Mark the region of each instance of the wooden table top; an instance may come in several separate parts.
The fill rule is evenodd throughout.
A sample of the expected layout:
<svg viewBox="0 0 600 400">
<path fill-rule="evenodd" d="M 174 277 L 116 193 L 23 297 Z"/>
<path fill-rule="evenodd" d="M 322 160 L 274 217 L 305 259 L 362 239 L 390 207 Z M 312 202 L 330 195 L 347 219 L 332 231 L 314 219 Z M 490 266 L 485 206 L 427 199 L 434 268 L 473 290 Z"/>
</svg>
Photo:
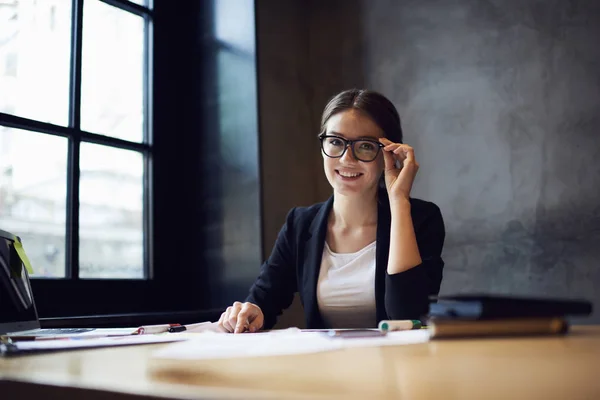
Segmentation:
<svg viewBox="0 0 600 400">
<path fill-rule="evenodd" d="M 69 396 L 89 398 L 90 389 L 125 395 L 172 398 L 312 398 L 335 398 L 472 399 L 518 398 L 532 399 L 600 399 L 600 326 L 572 327 L 572 332 L 564 337 L 548 337 L 440 340 L 420 344 L 346 349 L 312 354 L 203 361 L 178 361 L 153 359 L 150 354 L 168 344 L 94 349 L 0 359 L 0 392 L 44 396 L 50 390 L 70 391 Z"/>
</svg>

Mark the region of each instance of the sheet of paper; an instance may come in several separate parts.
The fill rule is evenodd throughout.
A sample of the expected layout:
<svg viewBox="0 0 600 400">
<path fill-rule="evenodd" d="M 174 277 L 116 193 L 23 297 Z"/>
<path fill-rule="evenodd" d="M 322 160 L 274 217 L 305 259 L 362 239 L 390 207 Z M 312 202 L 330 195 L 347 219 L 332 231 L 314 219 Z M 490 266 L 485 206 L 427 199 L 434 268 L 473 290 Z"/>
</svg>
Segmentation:
<svg viewBox="0 0 600 400">
<path fill-rule="evenodd" d="M 356 347 L 367 347 L 390 346 L 424 343 L 428 342 L 430 338 L 430 333 L 428 329 L 421 329 L 417 330 L 399 331 L 388 332 L 385 336 L 379 337 L 363 338 L 341 339 L 333 339 L 331 340 L 342 341 L 345 348 Z"/>
<path fill-rule="evenodd" d="M 17 342 L 8 345 L 4 345 L 3 352 L 10 353 L 45 351 L 82 348 L 88 348 L 144 344 L 172 342 L 177 341 L 186 340 L 185 337 L 174 334 L 166 334 L 162 335 L 140 335 L 96 338 L 80 338 L 76 339 L 72 338 L 66 339 L 25 341 Z"/>
<path fill-rule="evenodd" d="M 343 348 L 399 345 L 426 343 L 429 339 L 429 332 L 425 330 L 390 332 L 385 337 L 357 338 L 348 339 L 327 337 L 326 332 L 304 332 L 294 328 L 286 330 L 251 334 L 233 334 L 208 332 L 185 336 L 190 340 L 172 344 L 156 351 L 153 356 L 157 358 L 195 360 L 252 357 L 303 354 L 338 350 Z"/>
<path fill-rule="evenodd" d="M 187 332 L 197 333 L 198 332 L 215 332 L 226 333 L 227 331 L 223 328 L 219 326 L 217 322 L 201 322 L 203 323 L 191 324 L 185 325 L 187 329 Z"/>
<path fill-rule="evenodd" d="M 279 331 L 249 334 L 236 334 L 205 332 L 188 336 L 189 340 L 172 344 L 154 353 L 156 358 L 183 359 L 215 359 L 249 357 L 301 354 L 336 350 L 342 348 L 340 341 L 334 341 L 319 333 L 306 333 Z"/>
<path fill-rule="evenodd" d="M 138 328 L 129 327 L 131 328 L 98 328 L 88 332 L 84 332 L 76 335 L 81 336 L 121 336 L 132 335 L 136 333 Z"/>
<path fill-rule="evenodd" d="M 39 335 L 31 334 L 32 336 L 36 336 L 36 340 L 51 340 L 73 338 L 97 338 L 110 337 L 134 335 L 137 331 L 137 328 L 98 328 L 90 331 L 77 333 L 72 333 L 43 335 Z M 15 338 L 22 336 L 31 336 L 26 334 L 21 335 L 9 335 Z"/>
</svg>

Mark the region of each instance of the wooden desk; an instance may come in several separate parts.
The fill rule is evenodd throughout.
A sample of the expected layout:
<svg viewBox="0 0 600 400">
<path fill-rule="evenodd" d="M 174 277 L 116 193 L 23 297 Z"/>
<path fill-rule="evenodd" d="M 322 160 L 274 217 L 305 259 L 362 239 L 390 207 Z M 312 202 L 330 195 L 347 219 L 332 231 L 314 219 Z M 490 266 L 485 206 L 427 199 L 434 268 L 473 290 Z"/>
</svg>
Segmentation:
<svg viewBox="0 0 600 400">
<path fill-rule="evenodd" d="M 0 391 L 3 399 L 39 396 L 43 398 L 132 398 L 136 396 L 174 398 L 338 398 L 465 399 L 600 399 L 600 326 L 576 328 L 565 338 L 525 338 L 435 341 L 423 344 L 374 348 L 356 348 L 332 352 L 304 355 L 196 362 L 171 364 L 151 359 L 149 354 L 165 344 L 66 352 L 0 360 Z"/>
</svg>

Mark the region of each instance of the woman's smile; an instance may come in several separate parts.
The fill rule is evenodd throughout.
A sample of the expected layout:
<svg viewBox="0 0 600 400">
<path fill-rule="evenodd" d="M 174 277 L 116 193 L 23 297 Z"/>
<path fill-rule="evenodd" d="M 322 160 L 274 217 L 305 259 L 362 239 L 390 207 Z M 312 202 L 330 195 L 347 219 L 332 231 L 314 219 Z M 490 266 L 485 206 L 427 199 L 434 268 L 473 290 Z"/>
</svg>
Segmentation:
<svg viewBox="0 0 600 400">
<path fill-rule="evenodd" d="M 350 171 L 346 170 L 336 169 L 335 171 L 338 177 L 343 181 L 355 181 L 359 179 L 363 174 L 362 172 Z"/>
</svg>

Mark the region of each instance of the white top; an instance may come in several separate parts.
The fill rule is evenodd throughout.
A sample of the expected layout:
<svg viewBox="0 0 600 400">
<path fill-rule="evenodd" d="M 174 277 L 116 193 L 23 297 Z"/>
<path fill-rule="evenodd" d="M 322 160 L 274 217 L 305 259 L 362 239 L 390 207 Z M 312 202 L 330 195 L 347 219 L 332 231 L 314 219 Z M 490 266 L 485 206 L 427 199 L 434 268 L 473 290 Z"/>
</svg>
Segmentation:
<svg viewBox="0 0 600 400">
<path fill-rule="evenodd" d="M 376 315 L 375 286 L 376 252 L 376 240 L 364 248 L 354 253 L 333 253 L 325 242 L 317 287 L 317 298 L 319 309 L 325 321 L 333 328 L 339 329 L 348 328 L 376 328 Z"/>
</svg>

